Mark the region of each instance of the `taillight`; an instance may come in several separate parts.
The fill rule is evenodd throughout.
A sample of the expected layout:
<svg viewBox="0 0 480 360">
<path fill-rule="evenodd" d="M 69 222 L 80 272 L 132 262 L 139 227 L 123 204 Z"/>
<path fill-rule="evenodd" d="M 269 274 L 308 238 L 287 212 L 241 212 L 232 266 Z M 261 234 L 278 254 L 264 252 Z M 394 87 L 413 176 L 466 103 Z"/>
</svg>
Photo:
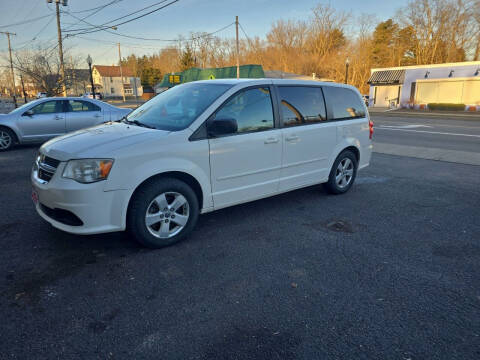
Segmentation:
<svg viewBox="0 0 480 360">
<path fill-rule="evenodd" d="M 373 124 L 374 126 L 373 121 L 369 120 L 369 139 L 372 139 L 374 131 L 373 126 Z"/>
</svg>

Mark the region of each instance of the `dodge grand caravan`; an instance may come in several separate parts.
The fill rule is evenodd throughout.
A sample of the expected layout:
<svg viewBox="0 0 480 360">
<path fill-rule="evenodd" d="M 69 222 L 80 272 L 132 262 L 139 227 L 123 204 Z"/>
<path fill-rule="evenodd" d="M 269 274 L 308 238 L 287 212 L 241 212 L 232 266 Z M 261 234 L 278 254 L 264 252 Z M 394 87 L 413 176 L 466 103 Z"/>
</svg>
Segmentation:
<svg viewBox="0 0 480 360">
<path fill-rule="evenodd" d="M 39 215 L 58 229 L 75 234 L 89 234 L 128 230 L 133 238 L 148 247 L 161 247 L 172 244 L 186 237 L 193 229 L 200 214 L 323 182 L 328 192 L 338 195 L 347 192 L 353 184 L 358 170 L 368 166 L 371 155 L 373 126 L 359 92 L 353 86 L 307 81 L 258 79 L 226 80 L 193 82 L 177 86 L 155 97 L 121 120 L 78 131 L 53 139 L 42 146 L 33 168 L 31 178 L 33 186 L 32 197 Z"/>
</svg>

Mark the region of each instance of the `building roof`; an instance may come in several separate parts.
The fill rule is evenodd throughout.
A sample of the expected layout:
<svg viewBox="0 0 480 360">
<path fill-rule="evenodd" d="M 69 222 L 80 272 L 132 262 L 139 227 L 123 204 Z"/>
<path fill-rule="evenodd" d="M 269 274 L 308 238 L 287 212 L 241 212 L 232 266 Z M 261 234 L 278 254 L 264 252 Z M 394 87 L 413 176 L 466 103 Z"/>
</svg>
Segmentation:
<svg viewBox="0 0 480 360">
<path fill-rule="evenodd" d="M 97 70 L 102 77 L 120 77 L 120 66 L 95 65 L 92 67 Z M 122 67 L 122 75 L 125 77 L 133 77 L 134 75 L 132 70 L 126 67 Z"/>
<path fill-rule="evenodd" d="M 383 70 L 379 71 L 374 71 L 366 83 L 373 85 L 384 85 L 403 84 L 405 76 L 405 70 Z"/>
<path fill-rule="evenodd" d="M 401 66 L 397 67 L 379 68 L 372 68 L 371 71 L 372 72 L 383 70 L 404 70 L 408 69 L 429 68 L 455 67 L 462 66 L 480 66 L 480 61 L 469 61 L 465 62 L 446 63 L 434 64 L 419 65 Z"/>
</svg>

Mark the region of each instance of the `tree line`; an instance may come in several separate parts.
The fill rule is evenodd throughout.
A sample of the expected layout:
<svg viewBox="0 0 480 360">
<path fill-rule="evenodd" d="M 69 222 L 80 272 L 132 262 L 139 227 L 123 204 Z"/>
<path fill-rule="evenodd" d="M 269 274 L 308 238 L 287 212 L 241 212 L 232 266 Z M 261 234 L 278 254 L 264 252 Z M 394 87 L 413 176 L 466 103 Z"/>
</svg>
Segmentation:
<svg viewBox="0 0 480 360">
<path fill-rule="evenodd" d="M 378 22 L 374 16 L 364 15 L 354 16 L 348 12 L 340 11 L 329 5 L 320 4 L 312 9 L 310 17 L 304 20 L 281 19 L 273 23 L 265 38 L 255 37 L 240 40 L 240 64 L 261 64 L 265 70 L 277 70 L 311 76 L 314 72 L 317 78 L 324 78 L 342 82 L 345 76 L 345 62 L 349 59 L 349 82 L 365 92 L 369 89 L 367 83 L 372 68 L 480 60 L 480 0 L 418 0 L 411 1 L 404 7 L 397 10 L 393 18 Z M 136 68 L 144 83 L 152 84 L 164 74 L 194 67 L 215 67 L 232 66 L 236 64 L 234 39 L 223 39 L 203 33 L 193 33 L 187 38 L 180 38 L 176 44 L 161 50 L 155 55 L 140 57 L 131 55 L 124 60 L 124 65 Z"/>
<path fill-rule="evenodd" d="M 315 73 L 316 77 L 342 82 L 345 78 L 345 62 L 349 60 L 349 83 L 355 85 L 365 94 L 368 90 L 367 82 L 372 68 L 480 60 L 480 0 L 411 0 L 405 7 L 399 8 L 391 19 L 379 21 L 372 15 L 356 15 L 336 9 L 332 6 L 320 4 L 313 8 L 308 18 L 300 20 L 281 19 L 274 22 L 265 37 L 244 38 L 240 40 L 240 64 L 261 64 L 265 70 L 276 70 L 310 76 Z M 191 34 L 187 37 L 180 36 L 176 42 L 149 56 L 130 55 L 122 60 L 122 65 L 129 68 L 141 78 L 142 85 L 155 85 L 166 74 L 194 67 L 202 68 L 232 66 L 236 64 L 235 40 L 222 38 L 200 32 Z M 42 90 L 56 94 L 60 89 L 54 81 L 58 78 L 59 66 L 55 51 L 31 50 L 16 55 L 15 67 Z M 77 61 L 67 56 L 73 69 Z"/>
</svg>

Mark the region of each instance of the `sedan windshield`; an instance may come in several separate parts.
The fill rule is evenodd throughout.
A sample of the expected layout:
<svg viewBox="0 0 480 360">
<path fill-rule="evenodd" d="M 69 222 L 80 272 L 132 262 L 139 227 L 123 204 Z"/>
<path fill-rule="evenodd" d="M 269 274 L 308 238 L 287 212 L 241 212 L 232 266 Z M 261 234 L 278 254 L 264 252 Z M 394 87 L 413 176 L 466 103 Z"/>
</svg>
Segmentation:
<svg viewBox="0 0 480 360">
<path fill-rule="evenodd" d="M 232 85 L 224 84 L 186 83 L 175 87 L 163 92 L 135 110 L 127 116 L 127 121 L 158 129 L 172 131 L 178 131 L 186 128 L 218 98 L 229 89 Z"/>
</svg>

